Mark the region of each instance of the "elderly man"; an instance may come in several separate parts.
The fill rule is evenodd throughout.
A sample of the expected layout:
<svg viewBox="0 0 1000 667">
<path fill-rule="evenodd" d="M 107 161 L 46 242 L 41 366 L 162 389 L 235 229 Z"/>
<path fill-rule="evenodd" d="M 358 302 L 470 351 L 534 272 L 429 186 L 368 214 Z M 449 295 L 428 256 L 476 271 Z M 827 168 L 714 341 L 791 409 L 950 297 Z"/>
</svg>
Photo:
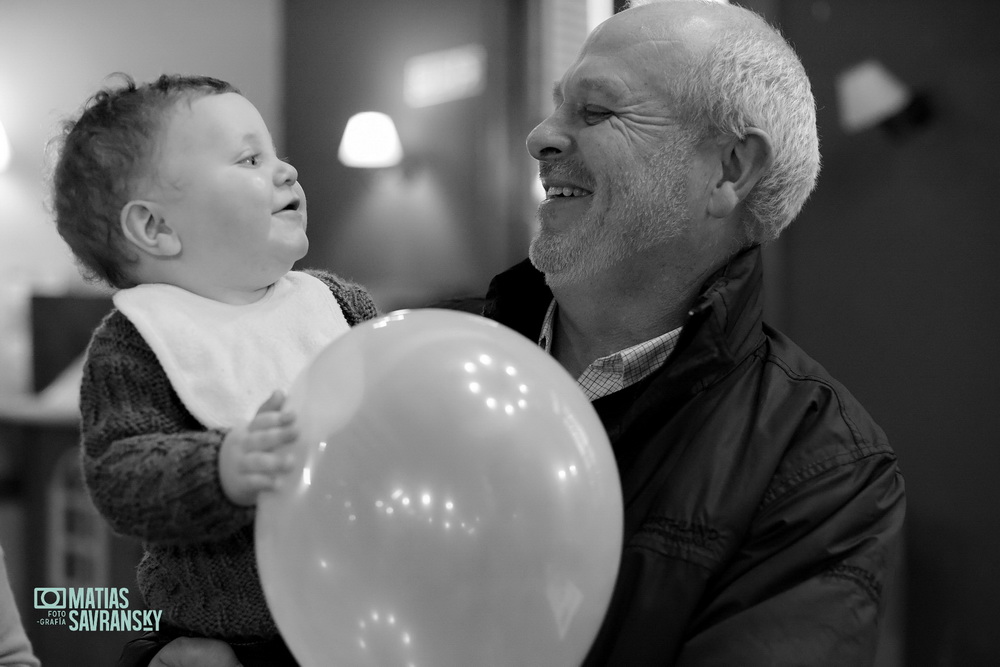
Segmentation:
<svg viewBox="0 0 1000 667">
<path fill-rule="evenodd" d="M 760 244 L 774 239 L 799 211 L 815 183 L 819 162 L 814 102 L 805 72 L 796 56 L 777 32 L 748 10 L 722 4 L 676 1 L 633 7 L 599 25 L 554 90 L 555 109 L 527 138 L 547 193 L 527 261 L 495 278 L 484 313 L 538 341 L 574 376 L 592 399 L 612 442 L 621 478 L 625 507 L 624 552 L 612 603 L 586 665 L 866 665 L 874 660 L 887 571 L 905 512 L 903 481 L 885 435 L 847 390 L 787 338 L 761 321 L 763 294 Z"/>
</svg>

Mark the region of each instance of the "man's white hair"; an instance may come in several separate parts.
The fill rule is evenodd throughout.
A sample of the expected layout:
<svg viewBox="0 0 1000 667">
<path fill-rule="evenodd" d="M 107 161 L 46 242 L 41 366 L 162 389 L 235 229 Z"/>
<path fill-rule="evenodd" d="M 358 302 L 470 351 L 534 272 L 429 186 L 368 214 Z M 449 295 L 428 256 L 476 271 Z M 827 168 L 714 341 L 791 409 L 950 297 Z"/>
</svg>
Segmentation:
<svg viewBox="0 0 1000 667">
<path fill-rule="evenodd" d="M 691 53 L 690 69 L 675 82 L 675 92 L 682 119 L 698 132 L 716 132 L 744 138 L 749 128 L 757 128 L 767 133 L 773 142 L 774 164 L 747 197 L 744 224 L 749 241 L 762 243 L 775 239 L 799 212 L 815 186 L 820 164 L 815 105 L 809 80 L 798 57 L 780 32 L 751 10 L 710 0 L 631 0 L 629 8 L 665 2 L 685 2 L 703 5 L 706 10 L 721 18 L 711 46 L 699 53 Z"/>
</svg>

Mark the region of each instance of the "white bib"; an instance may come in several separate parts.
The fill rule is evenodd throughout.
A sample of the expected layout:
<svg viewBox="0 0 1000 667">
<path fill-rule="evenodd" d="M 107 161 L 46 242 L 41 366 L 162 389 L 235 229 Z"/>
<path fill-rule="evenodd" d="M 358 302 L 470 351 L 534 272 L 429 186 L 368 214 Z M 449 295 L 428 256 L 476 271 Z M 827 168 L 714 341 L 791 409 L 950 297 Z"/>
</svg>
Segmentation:
<svg viewBox="0 0 1000 667">
<path fill-rule="evenodd" d="M 117 292 L 113 297 L 114 304 L 135 326 L 157 357 L 173 387 L 188 410 L 207 428 L 228 428 L 251 420 L 260 404 L 276 389 L 288 390 L 297 376 L 323 348 L 350 328 L 335 297 L 321 280 L 305 273 L 292 271 L 271 286 L 263 298 L 253 304 L 233 305 L 212 300 L 169 284 L 144 284 Z"/>
</svg>

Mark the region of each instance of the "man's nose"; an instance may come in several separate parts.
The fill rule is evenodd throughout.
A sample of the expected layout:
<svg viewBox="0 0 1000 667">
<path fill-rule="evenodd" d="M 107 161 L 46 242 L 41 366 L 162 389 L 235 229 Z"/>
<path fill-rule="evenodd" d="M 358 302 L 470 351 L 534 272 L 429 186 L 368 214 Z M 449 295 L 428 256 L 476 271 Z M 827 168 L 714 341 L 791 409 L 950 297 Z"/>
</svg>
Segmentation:
<svg viewBox="0 0 1000 667">
<path fill-rule="evenodd" d="M 529 134 L 526 141 L 527 148 L 532 157 L 538 160 L 552 159 L 563 155 L 570 151 L 572 144 L 572 140 L 561 124 L 557 116 L 557 112 L 553 112 L 550 116 L 537 125 Z"/>
</svg>

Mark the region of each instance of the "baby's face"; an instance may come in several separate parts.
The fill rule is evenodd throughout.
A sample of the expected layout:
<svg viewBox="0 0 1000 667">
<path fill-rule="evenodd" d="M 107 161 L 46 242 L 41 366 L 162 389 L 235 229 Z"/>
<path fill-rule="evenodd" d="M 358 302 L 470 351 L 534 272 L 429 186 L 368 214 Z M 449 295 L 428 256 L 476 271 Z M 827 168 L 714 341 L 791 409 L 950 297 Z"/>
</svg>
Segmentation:
<svg viewBox="0 0 1000 667">
<path fill-rule="evenodd" d="M 155 159 L 152 195 L 162 207 L 165 224 L 176 232 L 181 242 L 180 261 L 188 288 L 198 292 L 229 291 L 245 292 L 263 289 L 285 274 L 307 251 L 305 196 L 293 167 L 277 157 L 270 134 L 258 111 L 246 98 L 234 93 L 210 95 L 179 103 L 168 121 Z"/>
</svg>

